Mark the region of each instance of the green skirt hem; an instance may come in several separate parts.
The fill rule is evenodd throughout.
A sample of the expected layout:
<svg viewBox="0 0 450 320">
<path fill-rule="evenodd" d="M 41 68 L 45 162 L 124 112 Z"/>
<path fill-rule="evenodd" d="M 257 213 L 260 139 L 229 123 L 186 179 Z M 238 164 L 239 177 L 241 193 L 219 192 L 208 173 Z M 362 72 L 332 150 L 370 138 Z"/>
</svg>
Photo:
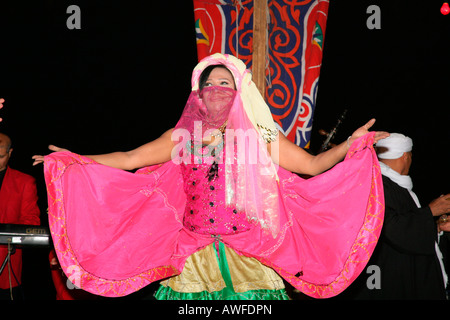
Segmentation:
<svg viewBox="0 0 450 320">
<path fill-rule="evenodd" d="M 230 294 L 230 292 L 226 290 L 216 291 L 212 292 L 204 291 L 200 292 L 188 293 L 177 292 L 170 288 L 162 285 L 155 294 L 155 298 L 159 300 L 291 300 L 287 294 L 285 289 L 275 290 L 270 290 L 264 289 L 245 291 L 247 292 L 238 293 L 234 292 Z"/>
</svg>

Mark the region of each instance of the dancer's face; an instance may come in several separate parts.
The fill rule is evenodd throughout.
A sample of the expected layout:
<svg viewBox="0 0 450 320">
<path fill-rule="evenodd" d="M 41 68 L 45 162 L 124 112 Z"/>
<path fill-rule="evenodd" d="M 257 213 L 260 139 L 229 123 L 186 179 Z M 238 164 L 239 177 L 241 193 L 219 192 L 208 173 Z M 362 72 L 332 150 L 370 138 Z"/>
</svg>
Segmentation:
<svg viewBox="0 0 450 320">
<path fill-rule="evenodd" d="M 205 83 L 205 87 L 212 86 L 219 86 L 231 88 L 235 90 L 236 89 L 233 76 L 229 70 L 223 67 L 215 67 L 211 72 L 208 78 Z"/>
<path fill-rule="evenodd" d="M 224 122 L 228 116 L 228 113 L 235 97 L 235 85 L 233 76 L 229 70 L 223 67 L 215 67 L 210 73 L 202 89 L 202 95 L 203 101 L 208 111 L 209 117 L 215 121 L 223 118 Z"/>
</svg>

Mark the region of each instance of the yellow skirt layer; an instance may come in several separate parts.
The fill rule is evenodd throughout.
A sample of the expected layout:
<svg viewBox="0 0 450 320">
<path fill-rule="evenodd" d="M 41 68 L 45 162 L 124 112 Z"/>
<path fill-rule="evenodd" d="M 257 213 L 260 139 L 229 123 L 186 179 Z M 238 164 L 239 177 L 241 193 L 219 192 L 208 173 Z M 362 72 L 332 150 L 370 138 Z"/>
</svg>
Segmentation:
<svg viewBox="0 0 450 320">
<path fill-rule="evenodd" d="M 158 300 L 180 300 L 184 299 L 195 300 L 288 300 L 289 298 L 286 292 L 283 280 L 274 270 L 263 265 L 256 259 L 240 255 L 220 242 L 210 245 L 190 256 L 187 260 L 182 273 L 161 282 L 161 286 L 155 295 Z"/>
</svg>

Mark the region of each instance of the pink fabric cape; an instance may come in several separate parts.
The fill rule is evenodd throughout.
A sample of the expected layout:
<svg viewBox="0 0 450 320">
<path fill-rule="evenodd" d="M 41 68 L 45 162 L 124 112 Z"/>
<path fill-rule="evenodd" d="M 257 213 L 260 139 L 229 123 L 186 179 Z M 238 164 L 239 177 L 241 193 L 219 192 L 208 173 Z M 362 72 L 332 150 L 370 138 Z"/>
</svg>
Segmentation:
<svg viewBox="0 0 450 320">
<path fill-rule="evenodd" d="M 193 233 L 182 226 L 186 197 L 183 190 L 183 179 L 178 165 L 170 161 L 161 165 L 144 168 L 133 173 L 101 165 L 85 157 L 69 152 L 58 152 L 46 156 L 44 171 L 48 194 L 50 228 L 56 252 L 62 268 L 68 277 L 76 286 L 94 294 L 111 297 L 127 295 L 140 289 L 152 282 L 178 274 L 182 271 L 185 261 L 190 255 L 215 241 L 215 237 Z M 384 200 L 381 176 L 377 158 L 372 146 L 374 133 L 370 133 L 354 142 L 344 160 L 328 171 L 310 179 L 303 179 L 279 167 L 280 231 L 276 237 L 257 226 L 250 230 L 236 235 L 224 235 L 219 239 L 240 254 L 258 259 L 262 263 L 272 268 L 287 281 L 302 292 L 312 297 L 323 298 L 335 296 L 348 287 L 364 268 L 377 242 L 381 230 L 384 214 Z"/>
</svg>

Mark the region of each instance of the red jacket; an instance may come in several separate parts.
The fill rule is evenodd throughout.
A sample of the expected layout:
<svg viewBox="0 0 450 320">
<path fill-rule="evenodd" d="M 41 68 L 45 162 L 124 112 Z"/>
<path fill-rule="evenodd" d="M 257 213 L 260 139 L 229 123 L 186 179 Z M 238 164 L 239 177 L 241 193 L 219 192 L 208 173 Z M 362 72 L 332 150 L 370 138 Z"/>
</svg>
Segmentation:
<svg viewBox="0 0 450 320">
<path fill-rule="evenodd" d="M 6 171 L 0 191 L 0 223 L 7 224 L 15 224 L 40 225 L 40 211 L 36 201 L 38 200 L 35 179 L 31 176 L 11 168 L 7 167 Z M 22 263 L 22 254 L 21 249 L 17 249 L 15 253 L 11 256 L 12 269 L 19 282 L 16 281 L 11 273 L 11 281 L 13 288 L 21 283 Z M 5 289 L 10 288 L 8 266 L 5 266 L 5 268 L 0 276 L 0 288 Z M 7 254 L 7 246 L 3 244 L 0 248 L 0 267 L 3 262 Z"/>
</svg>

